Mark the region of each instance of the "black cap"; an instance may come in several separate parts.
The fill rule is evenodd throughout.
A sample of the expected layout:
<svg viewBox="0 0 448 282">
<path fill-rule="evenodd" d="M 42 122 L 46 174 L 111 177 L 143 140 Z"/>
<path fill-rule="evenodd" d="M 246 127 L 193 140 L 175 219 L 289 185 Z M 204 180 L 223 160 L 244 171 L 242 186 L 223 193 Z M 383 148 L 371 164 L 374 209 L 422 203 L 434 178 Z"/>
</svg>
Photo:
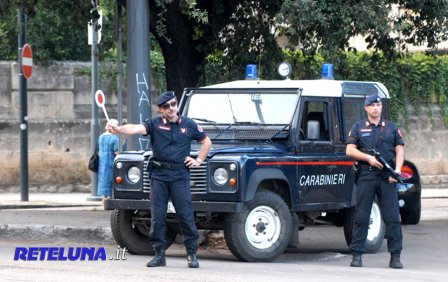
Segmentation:
<svg viewBox="0 0 448 282">
<path fill-rule="evenodd" d="M 372 95 L 371 95 L 367 97 L 366 98 L 364 104 L 366 106 L 368 106 L 374 103 L 381 103 L 381 98 L 376 94 Z"/>
<path fill-rule="evenodd" d="M 176 98 L 175 93 L 172 91 L 168 91 L 163 93 L 157 98 L 157 102 L 156 103 L 158 107 L 160 107 L 167 102 L 175 98 Z"/>
</svg>

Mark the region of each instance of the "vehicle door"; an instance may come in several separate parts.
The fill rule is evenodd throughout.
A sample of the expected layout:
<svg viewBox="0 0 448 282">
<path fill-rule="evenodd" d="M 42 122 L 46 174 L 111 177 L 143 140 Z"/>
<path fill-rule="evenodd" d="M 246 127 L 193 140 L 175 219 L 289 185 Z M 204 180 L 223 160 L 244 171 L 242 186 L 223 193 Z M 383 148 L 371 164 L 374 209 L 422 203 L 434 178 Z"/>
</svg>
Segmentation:
<svg viewBox="0 0 448 282">
<path fill-rule="evenodd" d="M 337 106 L 332 98 L 318 97 L 302 97 L 300 112 L 300 116 L 298 126 L 300 126 L 299 134 L 298 159 L 298 171 L 297 186 L 299 198 L 299 210 L 329 209 L 338 207 L 339 197 L 339 190 L 344 190 L 347 185 L 348 170 L 352 170 L 352 162 L 343 154 L 336 153 L 335 141 L 334 137 L 335 133 L 338 129 L 338 122 L 335 122 Z M 317 124 L 318 134 L 312 134 Z"/>
</svg>

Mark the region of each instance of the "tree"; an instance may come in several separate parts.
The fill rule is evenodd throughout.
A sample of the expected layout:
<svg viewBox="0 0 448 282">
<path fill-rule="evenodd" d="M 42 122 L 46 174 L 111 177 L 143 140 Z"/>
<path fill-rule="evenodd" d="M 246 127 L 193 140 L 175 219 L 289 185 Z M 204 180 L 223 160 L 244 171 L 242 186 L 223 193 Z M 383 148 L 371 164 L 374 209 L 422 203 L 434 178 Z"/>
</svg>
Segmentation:
<svg viewBox="0 0 448 282">
<path fill-rule="evenodd" d="M 239 73 L 238 77 L 242 77 L 244 72 L 244 66 L 249 63 L 269 66 L 269 60 L 275 59 L 275 54 L 280 55 L 280 50 L 275 43 L 275 38 L 270 29 L 276 12 L 279 8 L 278 1 L 226 1 L 222 0 L 212 1 L 206 1 L 152 0 L 150 4 L 150 29 L 162 50 L 165 60 L 167 88 L 175 91 L 177 95 L 181 94 L 184 87 L 190 87 L 205 84 L 207 78 L 204 69 L 207 55 L 221 50 L 225 50 L 223 54 L 224 63 L 221 65 L 223 78 L 235 77 L 235 72 Z"/>
<path fill-rule="evenodd" d="M 245 64 L 254 63 L 260 66 L 260 76 L 271 79 L 274 75 L 274 68 L 280 61 L 283 56 L 276 42 L 276 36 L 283 34 L 289 38 L 291 49 L 300 48 L 306 56 L 312 56 L 320 52 L 326 60 L 330 60 L 338 55 L 341 50 L 347 50 L 350 37 L 357 35 L 364 35 L 371 48 L 392 55 L 402 49 L 405 43 L 418 44 L 427 43 L 430 48 L 435 48 L 439 42 L 448 39 L 447 22 L 448 2 L 440 0 L 428 1 L 398 0 L 257 0 L 246 1 L 230 0 L 150 0 L 150 32 L 161 48 L 165 63 L 167 89 L 175 90 L 179 96 L 184 88 L 206 84 L 210 74 L 205 68 L 207 59 L 215 60 L 215 66 L 221 69 L 219 79 L 226 80 L 242 78 Z M 28 35 L 35 51 L 35 60 L 39 63 L 46 60 L 90 60 L 90 49 L 87 45 L 86 24 L 90 17 L 90 1 L 15 0 L 13 5 L 8 0 L 0 0 L 2 6 L 0 28 L 0 59 L 17 59 L 17 22 L 16 18 L 18 3 L 23 1 L 27 10 L 28 20 Z M 100 47 L 103 57 L 106 49 L 109 55 L 114 54 L 116 45 L 113 26 L 115 2 L 126 5 L 125 0 L 100 0 L 100 5 L 105 14 L 103 20 L 103 37 Z M 392 18 L 389 12 L 393 4 L 397 4 L 405 9 L 401 15 Z"/>
<path fill-rule="evenodd" d="M 2 20 L 0 23 L 0 33 L 2 40 L 0 40 L 0 58 L 3 60 L 17 60 L 17 34 L 19 30 L 17 17 L 18 9 L 22 3 L 26 15 L 27 29 L 26 34 L 27 42 L 31 44 L 33 49 L 33 58 L 37 64 L 45 64 L 60 60 L 79 60 L 86 61 L 90 60 L 91 54 L 91 50 L 87 43 L 87 23 L 90 19 L 90 1 L 79 1 L 63 0 L 59 1 L 43 0 L 17 0 L 13 1 L 7 0 L 0 0 L 0 17 Z M 101 43 L 102 50 L 107 50 L 115 44 L 114 31 L 112 27 L 108 29 L 103 29 L 103 35 Z M 106 16 L 103 21 L 104 25 L 113 27 L 113 19 Z"/>
<path fill-rule="evenodd" d="M 401 50 L 405 50 L 405 44 L 421 45 L 426 42 L 429 48 L 436 48 L 438 43 L 448 39 L 447 19 L 448 9 L 448 3 L 444 1 L 383 0 L 366 0 L 362 1 L 350 0 L 285 0 L 280 11 L 280 22 L 285 26 L 282 32 L 288 36 L 292 46 L 300 46 L 307 54 L 315 54 L 319 52 L 326 53 L 331 57 L 336 55 L 339 51 L 348 49 L 350 38 L 357 35 L 364 35 L 369 48 L 392 55 Z M 398 5 L 402 13 L 398 15 L 391 13 L 393 7 Z"/>
</svg>

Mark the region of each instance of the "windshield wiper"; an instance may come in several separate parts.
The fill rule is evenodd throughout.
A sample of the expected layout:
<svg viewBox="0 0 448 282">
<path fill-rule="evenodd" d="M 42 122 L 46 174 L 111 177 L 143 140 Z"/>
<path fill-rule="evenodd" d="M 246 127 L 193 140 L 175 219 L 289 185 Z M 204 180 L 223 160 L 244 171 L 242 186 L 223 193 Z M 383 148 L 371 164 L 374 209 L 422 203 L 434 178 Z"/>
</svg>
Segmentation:
<svg viewBox="0 0 448 282">
<path fill-rule="evenodd" d="M 258 122 L 246 121 L 237 121 L 232 125 L 259 125 L 262 124 Z"/>
<path fill-rule="evenodd" d="M 203 118 L 191 117 L 193 119 L 200 121 L 207 122 L 215 124 L 218 122 L 211 120 Z"/>
</svg>

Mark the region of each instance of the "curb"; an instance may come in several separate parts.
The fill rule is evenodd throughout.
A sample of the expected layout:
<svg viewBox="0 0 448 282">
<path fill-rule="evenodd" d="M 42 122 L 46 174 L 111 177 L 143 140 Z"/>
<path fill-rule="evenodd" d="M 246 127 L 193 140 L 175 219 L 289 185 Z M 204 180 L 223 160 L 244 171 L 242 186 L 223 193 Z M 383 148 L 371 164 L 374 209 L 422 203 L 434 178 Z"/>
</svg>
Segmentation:
<svg viewBox="0 0 448 282">
<path fill-rule="evenodd" d="M 55 242 L 56 241 L 67 241 L 79 243 L 99 243 L 116 244 L 111 232 L 110 228 L 106 227 L 101 228 L 79 227 L 71 227 L 55 225 L 56 226 L 40 225 L 7 224 L 0 226 L 0 238 L 4 239 L 19 240 L 31 240 L 35 241 L 38 240 Z"/>
<path fill-rule="evenodd" d="M 101 227 L 97 228 L 85 227 L 71 227 L 56 225 L 52 226 L 46 225 L 39 225 L 8 224 L 4 225 L 0 225 L 0 239 L 32 241 L 70 242 L 75 243 L 92 243 L 118 245 L 113 237 L 110 227 Z M 221 233 L 212 234 L 211 239 L 213 243 L 213 248 L 222 249 L 221 245 L 226 243 L 221 242 L 224 237 Z M 208 232 L 199 230 L 200 237 L 198 243 L 200 245 L 208 241 Z M 175 242 L 177 244 L 183 245 L 183 240 L 180 236 Z"/>
</svg>

